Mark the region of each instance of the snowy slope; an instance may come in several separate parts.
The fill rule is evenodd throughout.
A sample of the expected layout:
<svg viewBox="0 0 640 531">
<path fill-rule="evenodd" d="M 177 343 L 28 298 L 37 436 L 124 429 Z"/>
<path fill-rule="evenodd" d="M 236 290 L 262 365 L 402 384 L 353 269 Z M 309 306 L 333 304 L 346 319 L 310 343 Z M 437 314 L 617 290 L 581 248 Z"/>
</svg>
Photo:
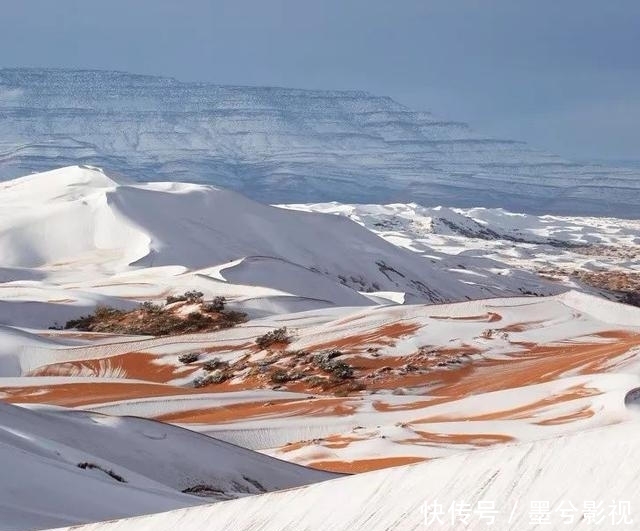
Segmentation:
<svg viewBox="0 0 640 531">
<path fill-rule="evenodd" d="M 324 480 L 336 476 L 289 464 L 182 429 L 138 418 L 118 418 L 94 413 L 48 408 L 25 409 L 0 402 L 0 457 L 4 469 L 0 477 L 0 529 L 30 529 L 70 524 L 158 511 L 204 503 L 207 499 L 180 492 L 201 485 L 208 486 L 208 501 L 232 498 Z M 102 468 L 79 468 L 80 463 L 89 463 Z"/>
<path fill-rule="evenodd" d="M 41 349 L 54 349 L 69 345 L 64 340 L 59 342 L 51 339 L 42 338 L 28 332 L 7 326 L 0 325 L 0 376 L 15 376 L 21 374 L 21 355 L 24 351 L 32 348 Z"/>
<path fill-rule="evenodd" d="M 160 338 L 87 335 L 65 346 L 76 334 L 71 331 L 53 332 L 46 343 L 33 333 L 20 349 L 9 347 L 0 385 L 0 398 L 16 403 L 47 403 L 122 415 L 139 415 L 173 423 L 292 462 L 337 471 L 355 472 L 437 457 L 511 441 L 527 441 L 566 434 L 628 420 L 624 402 L 628 391 L 640 386 L 640 310 L 574 291 L 554 297 L 493 299 L 440 305 L 393 305 L 382 307 L 334 308 L 270 316 L 217 332 Z M 331 381 L 316 360 L 316 355 L 339 348 L 339 359 L 353 368 L 353 378 Z M 194 390 L 193 379 L 207 375 L 204 362 L 216 359 L 227 362 L 226 381 Z M 289 327 L 290 343 L 265 350 L 256 348 L 255 338 L 280 326 Z M 179 361 L 180 353 L 200 352 L 199 360 L 187 366 Z M 293 375 L 290 380 L 274 381 L 272 375 L 280 371 Z"/>
<path fill-rule="evenodd" d="M 466 123 L 452 122 L 426 112 L 414 111 L 390 99 L 359 91 L 312 91 L 278 88 L 221 86 L 203 83 L 184 83 L 171 79 L 111 72 L 22 69 L 2 69 L 0 77 L 0 180 L 58 166 L 82 163 L 110 168 L 140 180 L 196 181 L 219 184 L 264 202 L 314 202 L 331 200 L 377 203 L 416 201 L 426 205 L 475 206 L 498 206 L 517 211 L 610 215 L 638 217 L 636 206 L 640 201 L 639 171 L 575 163 L 534 149 L 521 142 L 491 138 L 471 130 Z"/>
<path fill-rule="evenodd" d="M 611 217 L 539 216 L 502 209 L 475 208 L 469 209 L 441 207 L 424 207 L 414 203 L 380 205 L 329 203 L 279 205 L 284 208 L 312 212 L 320 212 L 345 216 L 382 235 L 396 232 L 414 240 L 426 239 L 433 236 L 432 245 L 442 244 L 436 237 L 443 239 L 455 237 L 489 241 L 500 240 L 523 245 L 522 249 L 528 249 L 527 245 L 546 244 L 561 249 L 567 247 L 597 245 L 622 246 L 638 245 L 640 241 L 640 221 Z"/>
<path fill-rule="evenodd" d="M 443 460 L 264 497 L 110 525 L 122 528 L 304 529 L 415 528 L 422 525 L 419 504 L 430 496 L 473 503 L 487 495 L 507 504 L 519 497 L 525 503 L 548 492 L 555 504 L 562 494 L 581 504 L 583 497 L 637 495 L 635 469 L 606 461 L 613 453 L 636 460 L 634 448 L 615 446 L 620 437 L 635 441 L 634 411 L 627 407 L 640 389 L 640 309 L 603 300 L 536 277 L 534 264 L 572 260 L 587 246 L 583 267 L 637 270 L 634 258 L 640 233 L 637 222 L 611 219 L 540 217 L 487 209 L 424 208 L 416 204 L 372 205 L 316 204 L 273 208 L 212 185 L 169 182 L 138 182 L 91 167 L 75 166 L 0 183 L 0 459 L 6 466 L 0 478 L 0 530 L 65 525 L 196 505 L 203 501 L 180 491 L 196 488 L 219 500 L 309 484 L 333 476 L 292 465 L 297 462 L 324 470 L 356 472 L 437 458 Z M 192 288 L 228 298 L 227 307 L 249 312 L 249 321 L 224 330 L 176 336 L 138 337 L 44 330 L 48 325 L 80 315 L 98 302 L 131 308 L 144 300 L 159 301 Z M 224 363 L 225 380 L 195 388 L 195 379 L 212 373 L 205 362 Z M 255 339 L 285 325 L 290 339 L 262 348 Z M 321 360 L 331 352 L 353 372 L 345 377 Z M 588 446 L 603 448 L 603 460 L 585 467 Z M 587 473 L 598 473 L 610 490 L 587 482 Z M 522 510 L 512 528 L 527 529 L 528 512 Z M 387 304 L 391 300 L 402 302 L 463 301 L 446 304 Z M 572 473 L 580 481 L 578 490 L 561 482 Z M 187 365 L 178 356 L 196 351 L 199 359 Z M 109 414 L 147 416 L 173 425 Z M 558 294 L 551 297 L 512 297 L 520 293 Z M 592 246 L 604 246 L 611 256 L 594 255 Z M 586 439 L 563 437 L 580 431 Z M 29 410 L 4 403 L 29 404 Z M 496 444 L 495 454 L 481 449 Z M 84 462 L 101 468 L 78 468 Z M 467 528 L 486 528 L 484 521 Z"/>
<path fill-rule="evenodd" d="M 467 209 L 440 207 L 427 208 L 414 203 L 381 205 L 351 205 L 332 202 L 328 203 L 283 205 L 283 208 L 345 216 L 362 225 L 393 244 L 421 254 L 427 259 L 436 260 L 441 268 L 466 268 L 470 274 L 503 275 L 502 283 L 520 287 L 522 291 L 536 292 L 541 276 L 529 277 L 525 272 L 537 273 L 567 287 L 597 293 L 613 299 L 633 304 L 640 289 L 640 221 L 636 219 L 554 216 L 550 215 L 540 216 L 497 209 L 477 208 Z"/>
<path fill-rule="evenodd" d="M 281 209 L 258 203 L 232 192 L 207 185 L 176 183 L 133 183 L 95 168 L 74 166 L 0 183 L 0 244 L 4 265 L 20 272 L 30 268 L 47 274 L 49 279 L 67 279 L 69 289 L 83 279 L 100 278 L 145 267 L 178 266 L 191 270 L 220 266 L 216 272 L 199 272 L 211 280 L 270 288 L 278 293 L 323 300 L 336 305 L 371 305 L 372 301 L 356 292 L 392 291 L 406 293 L 410 300 L 438 302 L 502 294 L 501 278 L 481 276 L 478 281 L 440 269 L 413 253 L 399 248 L 343 217 Z M 42 287 L 44 281 L 26 281 L 2 284 L 9 289 Z M 45 301 L 66 298 L 55 290 L 44 295 Z M 542 293 L 553 293 L 557 289 L 538 280 Z M 111 284 L 102 280 L 98 284 Z"/>
<path fill-rule="evenodd" d="M 504 445 L 483 451 L 461 454 L 422 464 L 399 467 L 353 476 L 306 487 L 208 506 L 196 507 L 162 514 L 78 527 L 76 531 L 159 531 L 181 529 L 186 531 L 223 530 L 279 531 L 285 529 L 304 531 L 327 530 L 423 530 L 493 529 L 500 531 L 545 529 L 558 530 L 593 530 L 634 529 L 640 517 L 640 424 L 636 421 L 573 435 L 516 445 Z M 460 512 L 449 511 L 454 502 Z"/>
</svg>

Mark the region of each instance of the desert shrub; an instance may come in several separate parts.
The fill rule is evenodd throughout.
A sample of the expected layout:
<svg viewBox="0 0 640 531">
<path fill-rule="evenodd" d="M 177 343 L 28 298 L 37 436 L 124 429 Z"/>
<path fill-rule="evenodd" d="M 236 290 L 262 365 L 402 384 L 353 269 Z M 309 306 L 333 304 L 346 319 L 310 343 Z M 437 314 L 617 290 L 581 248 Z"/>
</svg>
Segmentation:
<svg viewBox="0 0 640 531">
<path fill-rule="evenodd" d="M 214 384 L 221 383 L 225 381 L 229 378 L 229 375 L 225 372 L 220 370 L 216 370 L 210 374 L 208 378 L 210 382 Z"/>
<path fill-rule="evenodd" d="M 345 379 L 352 378 L 354 373 L 353 368 L 345 362 L 339 361 L 333 364 L 330 370 L 334 376 L 341 379 Z"/>
<path fill-rule="evenodd" d="M 364 391 L 367 387 L 365 384 L 359 381 L 351 382 L 346 384 L 335 390 L 334 395 L 338 397 L 348 396 L 352 393 L 355 393 L 359 391 Z"/>
<path fill-rule="evenodd" d="M 191 290 L 191 291 L 184 292 L 188 302 L 202 302 L 204 295 L 202 292 L 195 290 Z"/>
<path fill-rule="evenodd" d="M 336 349 L 332 349 L 321 354 L 327 359 L 332 360 L 338 357 L 343 355 L 342 351 Z"/>
<path fill-rule="evenodd" d="M 156 336 L 178 334 L 194 333 L 205 330 L 209 330 L 217 328 L 216 324 L 213 320 L 208 318 L 204 319 L 199 316 L 188 316 L 184 318 L 169 312 L 162 311 L 156 314 L 145 314 L 145 318 L 139 319 L 130 319 L 120 325 L 119 330 L 113 329 L 120 333 L 128 333 L 152 335 Z"/>
<path fill-rule="evenodd" d="M 187 315 L 186 320 L 192 323 L 197 323 L 210 320 L 210 318 L 197 311 L 193 311 L 195 312 L 191 312 Z"/>
<path fill-rule="evenodd" d="M 67 321 L 64 328 L 69 329 L 75 328 L 79 330 L 90 330 L 93 324 L 97 322 L 114 319 L 124 314 L 125 312 L 114 308 L 102 305 L 98 305 L 93 314 L 87 316 L 83 316 L 77 319 Z"/>
<path fill-rule="evenodd" d="M 320 368 L 323 370 L 328 371 L 330 370 L 332 362 L 323 355 L 325 354 L 316 354 L 313 358 L 313 362 Z"/>
<path fill-rule="evenodd" d="M 314 355 L 313 359 L 314 363 L 321 369 L 326 372 L 329 372 L 338 378 L 343 379 L 351 378 L 353 375 L 353 368 L 345 362 L 334 359 L 344 353 L 338 350 L 333 350 Z"/>
<path fill-rule="evenodd" d="M 334 359 L 342 354 L 342 352 L 338 350 L 331 350 L 314 355 L 313 362 L 320 368 L 328 372 L 331 372 L 335 363 Z"/>
<path fill-rule="evenodd" d="M 213 300 L 207 303 L 202 306 L 202 310 L 209 313 L 216 312 L 221 312 L 224 310 L 226 301 L 225 297 L 218 296 L 213 298 Z"/>
<path fill-rule="evenodd" d="M 245 313 L 237 311 L 232 311 L 226 310 L 221 313 L 219 318 L 217 322 L 218 322 L 221 327 L 231 327 L 237 324 L 241 323 L 246 322 L 247 316 Z"/>
<path fill-rule="evenodd" d="M 329 379 L 325 377 L 312 375 L 313 376 L 308 376 L 303 379 L 310 387 L 319 387 L 323 389 L 329 387 L 330 383 Z"/>
<path fill-rule="evenodd" d="M 271 373 L 270 380 L 274 383 L 285 383 L 290 381 L 294 378 L 285 370 L 279 369 Z"/>
<path fill-rule="evenodd" d="M 208 375 L 202 375 L 194 378 L 193 383 L 194 387 L 197 388 L 201 388 L 206 386 L 210 384 L 211 383 L 208 377 Z"/>
<path fill-rule="evenodd" d="M 179 355 L 178 359 L 181 363 L 186 364 L 188 364 L 196 362 L 199 358 L 200 354 L 197 352 L 191 352 Z"/>
<path fill-rule="evenodd" d="M 222 361 L 218 358 L 214 358 L 210 360 L 207 360 L 202 366 L 204 370 L 209 372 L 228 367 L 229 363 L 225 361 Z"/>
<path fill-rule="evenodd" d="M 162 311 L 162 306 L 158 304 L 155 304 L 149 301 L 146 301 L 140 305 L 140 309 L 147 313 L 158 313 Z"/>
<path fill-rule="evenodd" d="M 186 297 L 186 301 L 189 303 L 201 303 L 203 300 L 204 295 L 201 291 L 192 290 L 190 291 L 185 292 L 184 296 Z"/>
<path fill-rule="evenodd" d="M 217 370 L 205 376 L 200 376 L 196 377 L 193 381 L 194 387 L 199 388 L 207 386 L 212 384 L 216 384 L 221 383 L 227 380 L 229 376 L 228 374 L 220 370 Z"/>
<path fill-rule="evenodd" d="M 123 310 L 119 310 L 115 308 L 103 305 L 98 305 L 95 310 L 93 314 L 96 320 L 108 319 L 123 315 L 125 312 Z"/>
<path fill-rule="evenodd" d="M 225 372 L 219 369 L 215 371 L 214 371 L 210 374 L 207 376 L 209 383 L 216 384 L 221 383 L 225 381 L 229 378 L 229 375 Z"/>
<path fill-rule="evenodd" d="M 256 339 L 256 343 L 259 347 L 263 349 L 268 347 L 276 343 L 290 343 L 290 338 L 287 333 L 287 327 L 282 327 L 271 331 L 261 336 Z"/>
<path fill-rule="evenodd" d="M 90 315 L 88 316 L 81 316 L 80 318 L 67 321 L 64 326 L 65 329 L 76 329 L 85 331 L 89 330 L 92 325 L 94 321 L 94 315 Z"/>
<path fill-rule="evenodd" d="M 203 301 L 204 294 L 202 292 L 195 290 L 190 290 L 181 295 L 177 295 L 175 296 L 171 295 L 166 298 L 166 303 L 171 304 L 177 302 L 200 303 Z"/>
<path fill-rule="evenodd" d="M 195 378 L 194 377 L 193 384 L 195 388 L 198 388 L 205 387 L 208 383 L 208 381 L 206 376 L 199 376 Z"/>
<path fill-rule="evenodd" d="M 246 314 L 240 312 L 224 311 L 214 314 L 205 314 L 195 311 L 184 317 L 153 303 L 148 302 L 131 311 L 124 311 L 102 306 L 97 308 L 93 314 L 68 321 L 63 328 L 69 329 L 73 328 L 84 331 L 120 334 L 163 336 L 202 332 L 229 328 L 246 321 Z M 201 292 L 194 292 L 193 297 L 198 297 Z"/>
</svg>

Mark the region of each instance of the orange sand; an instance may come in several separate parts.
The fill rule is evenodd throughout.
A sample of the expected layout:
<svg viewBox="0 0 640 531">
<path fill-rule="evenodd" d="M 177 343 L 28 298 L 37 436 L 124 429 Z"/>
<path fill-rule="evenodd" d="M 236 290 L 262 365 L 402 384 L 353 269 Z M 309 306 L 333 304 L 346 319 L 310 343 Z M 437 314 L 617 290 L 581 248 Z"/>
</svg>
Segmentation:
<svg viewBox="0 0 640 531">
<path fill-rule="evenodd" d="M 184 411 L 158 416 L 156 419 L 164 422 L 221 424 L 250 419 L 303 416 L 319 416 L 330 415 L 342 416 L 351 414 L 355 411 L 355 407 L 347 402 L 346 398 L 322 398 L 320 399 L 301 400 L 295 399 L 282 399 L 265 402 L 258 401 L 233 404 L 228 406 Z"/>
<path fill-rule="evenodd" d="M 393 457 L 375 458 L 350 461 L 329 460 L 312 462 L 307 465 L 310 467 L 331 472 L 344 473 L 352 474 L 366 472 L 390 467 L 399 466 L 420 462 L 428 460 L 427 458 L 406 456 L 408 457 Z"/>
</svg>

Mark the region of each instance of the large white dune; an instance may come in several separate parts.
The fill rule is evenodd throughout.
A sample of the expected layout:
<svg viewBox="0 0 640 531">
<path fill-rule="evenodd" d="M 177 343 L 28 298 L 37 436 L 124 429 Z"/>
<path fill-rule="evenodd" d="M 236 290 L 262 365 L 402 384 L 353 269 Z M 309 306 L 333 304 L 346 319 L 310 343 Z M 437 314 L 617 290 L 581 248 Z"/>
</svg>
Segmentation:
<svg viewBox="0 0 640 531">
<path fill-rule="evenodd" d="M 295 486 L 331 478 L 336 475 L 309 469 L 288 463 L 176 427 L 133 417 L 111 417 L 95 413 L 43 407 L 28 409 L 0 402 L 0 459 L 4 466 L 0 478 L 0 530 L 35 529 L 159 511 L 205 503 L 208 499 L 182 493 L 186 489 L 205 485 L 212 499 L 226 499 Z M 101 468 L 79 468 L 84 462 Z"/>
<path fill-rule="evenodd" d="M 212 276 L 211 280 L 272 289 L 278 294 L 287 294 L 338 305 L 371 305 L 373 301 L 357 292 L 405 292 L 409 300 L 439 302 L 498 295 L 510 288 L 496 276 L 487 273 L 469 282 L 468 276 L 441 268 L 415 253 L 397 247 L 350 220 L 339 216 L 288 210 L 258 203 L 233 192 L 207 185 L 175 183 L 134 183 L 120 177 L 113 177 L 96 168 L 73 166 L 0 183 L 0 251 L 7 280 L 11 280 L 11 270 L 15 270 L 15 282 L 3 286 L 36 289 L 46 285 L 46 279 L 71 282 L 70 288 L 82 280 L 108 277 L 136 269 L 163 266 L 178 266 L 194 271 L 226 264 L 225 273 Z M 23 271 L 39 271 L 45 279 L 24 281 Z M 539 282 L 543 293 L 552 293 L 558 289 Z M 46 292 L 49 299 L 60 298 L 60 294 Z"/>
<path fill-rule="evenodd" d="M 464 453 L 422 464 L 385 469 L 282 492 L 125 520 L 81 526 L 73 531 L 170 531 L 177 529 L 188 531 L 236 531 L 329 530 L 334 531 L 439 530 L 475 530 L 492 529 L 499 531 L 548 529 L 553 530 L 599 530 L 635 529 L 640 518 L 640 423 L 632 422 L 567 436 L 514 445 L 501 445 L 487 450 Z"/>
</svg>

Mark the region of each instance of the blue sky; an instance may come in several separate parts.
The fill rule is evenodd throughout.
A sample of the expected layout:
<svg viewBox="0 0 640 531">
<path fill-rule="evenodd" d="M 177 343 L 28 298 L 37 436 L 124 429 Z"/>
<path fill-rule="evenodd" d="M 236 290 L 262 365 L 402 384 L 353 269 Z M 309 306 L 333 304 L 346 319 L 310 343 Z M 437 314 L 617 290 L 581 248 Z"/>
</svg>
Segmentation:
<svg viewBox="0 0 640 531">
<path fill-rule="evenodd" d="M 0 66 L 29 66 L 114 69 L 230 84 L 273 85 L 309 88 L 363 89 L 442 116 L 469 121 L 477 129 L 493 136 L 522 139 L 568 157 L 587 159 L 640 159 L 640 1 L 636 0 L 210 0 L 13 0 L 0 5 Z"/>
</svg>

